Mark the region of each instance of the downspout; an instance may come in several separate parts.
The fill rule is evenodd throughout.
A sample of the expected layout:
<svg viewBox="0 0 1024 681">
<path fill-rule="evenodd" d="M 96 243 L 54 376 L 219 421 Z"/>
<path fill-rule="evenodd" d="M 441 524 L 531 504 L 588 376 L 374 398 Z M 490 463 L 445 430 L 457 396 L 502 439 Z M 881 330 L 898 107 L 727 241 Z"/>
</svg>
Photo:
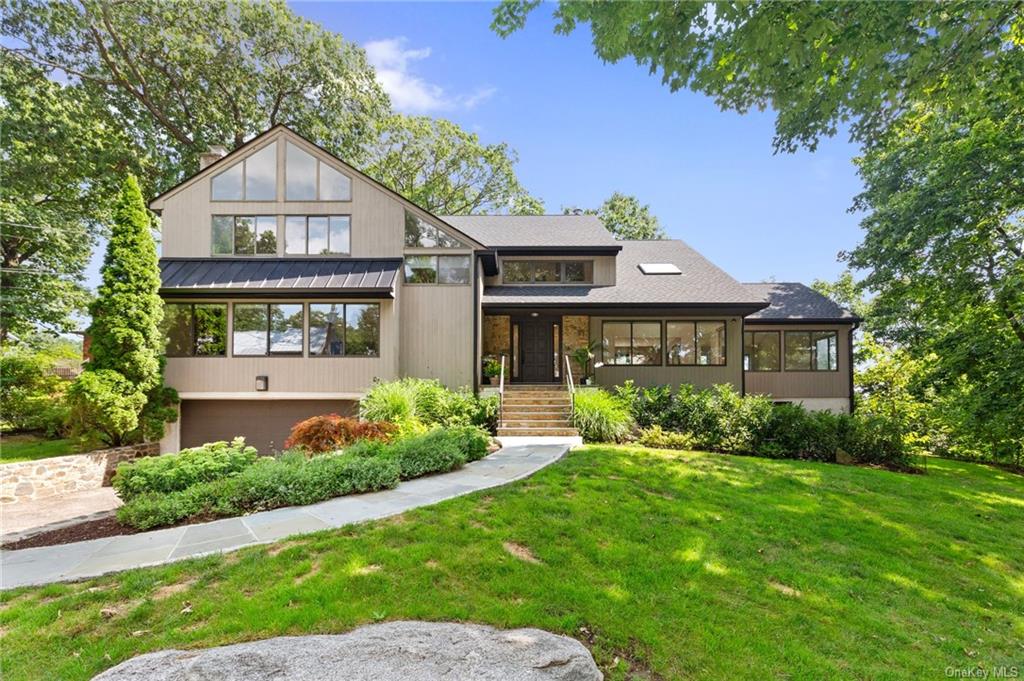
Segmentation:
<svg viewBox="0 0 1024 681">
<path fill-rule="evenodd" d="M 471 360 L 473 364 L 471 375 L 473 380 L 473 394 L 478 396 L 480 380 L 478 374 L 480 367 L 480 363 L 477 358 L 479 347 L 479 337 L 480 333 L 479 322 L 480 291 L 479 266 L 479 256 L 473 255 L 473 320 L 473 350 Z"/>
<path fill-rule="evenodd" d="M 859 327 L 859 323 L 855 323 L 851 325 L 849 333 L 849 354 L 848 365 L 849 379 L 849 413 L 852 415 L 855 409 L 854 388 L 854 333 Z"/>
</svg>

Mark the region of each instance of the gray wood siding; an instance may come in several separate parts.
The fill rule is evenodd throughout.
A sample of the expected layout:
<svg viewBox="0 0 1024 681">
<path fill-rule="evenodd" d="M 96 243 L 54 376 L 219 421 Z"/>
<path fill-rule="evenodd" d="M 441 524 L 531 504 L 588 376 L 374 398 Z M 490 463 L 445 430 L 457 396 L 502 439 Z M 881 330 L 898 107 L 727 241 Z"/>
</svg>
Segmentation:
<svg viewBox="0 0 1024 681">
<path fill-rule="evenodd" d="M 782 336 L 784 358 L 784 332 L 789 331 L 836 331 L 838 336 L 837 357 L 838 371 L 787 371 L 783 368 L 780 372 L 746 371 L 746 389 L 748 394 L 763 394 L 778 399 L 809 398 L 847 398 L 851 395 L 850 374 L 851 349 L 850 342 L 849 325 L 805 325 L 787 324 L 783 325 L 747 324 L 745 331 L 778 331 Z"/>
<path fill-rule="evenodd" d="M 453 388 L 473 386 L 474 366 L 473 339 L 477 331 L 474 327 L 473 285 L 402 285 L 400 292 L 401 318 L 400 365 L 401 375 L 425 378 L 436 378 L 446 385 Z"/>
</svg>

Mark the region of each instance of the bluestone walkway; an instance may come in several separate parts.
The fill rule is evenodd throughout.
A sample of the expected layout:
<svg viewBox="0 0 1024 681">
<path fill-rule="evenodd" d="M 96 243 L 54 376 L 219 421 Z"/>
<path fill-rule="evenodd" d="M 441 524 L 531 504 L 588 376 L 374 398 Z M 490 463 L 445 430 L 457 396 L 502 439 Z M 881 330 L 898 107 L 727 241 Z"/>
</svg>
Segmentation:
<svg viewBox="0 0 1024 681">
<path fill-rule="evenodd" d="M 0 552 L 0 589 L 93 577 L 112 572 L 154 565 L 271 542 L 287 537 L 385 517 L 526 477 L 561 458 L 569 448 L 563 445 L 522 445 L 504 448 L 457 471 L 403 482 L 393 490 L 341 497 L 309 506 L 285 508 L 205 523 L 53 546 Z"/>
</svg>

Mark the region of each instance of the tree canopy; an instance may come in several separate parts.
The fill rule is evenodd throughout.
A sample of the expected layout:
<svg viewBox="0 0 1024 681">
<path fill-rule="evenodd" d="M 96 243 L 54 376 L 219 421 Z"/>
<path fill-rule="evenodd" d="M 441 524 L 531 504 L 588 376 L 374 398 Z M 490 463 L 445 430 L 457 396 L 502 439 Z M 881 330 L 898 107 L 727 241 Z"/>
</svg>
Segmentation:
<svg viewBox="0 0 1024 681">
<path fill-rule="evenodd" d="M 672 91 L 687 88 L 712 96 L 720 107 L 740 111 L 771 108 L 777 112 L 775 146 L 788 152 L 802 145 L 813 149 L 821 137 L 835 134 L 840 125 L 848 123 L 854 141 L 871 144 L 918 101 L 940 92 L 953 99 L 966 102 L 976 94 L 979 79 L 999 71 L 1003 62 L 1022 46 L 1024 31 L 1021 2 L 933 2 L 926 0 L 899 2 L 788 2 L 783 0 L 706 2 L 640 0 L 633 2 L 587 2 L 564 0 L 555 5 L 556 32 L 567 35 L 586 22 L 590 27 L 596 56 L 613 63 L 629 57 L 658 74 Z M 523 27 L 529 14 L 540 5 L 539 0 L 505 0 L 494 10 L 493 29 L 504 37 Z"/>
<path fill-rule="evenodd" d="M 616 239 L 625 240 L 662 239 L 666 237 L 658 219 L 650 210 L 649 205 L 641 203 L 637 197 L 616 191 L 597 209 L 588 209 L 566 208 L 562 211 L 567 214 L 579 212 L 585 214 L 598 216 L 606 229 L 614 235 Z"/>
<path fill-rule="evenodd" d="M 469 132 L 448 120 L 398 114 L 391 117 L 382 124 L 380 136 L 369 145 L 367 173 L 399 193 L 434 213 L 446 215 L 484 213 L 538 214 L 543 212 L 543 203 L 528 193 L 516 176 L 514 167 L 518 160 L 517 153 L 504 143 L 484 144 L 475 133 Z"/>
</svg>

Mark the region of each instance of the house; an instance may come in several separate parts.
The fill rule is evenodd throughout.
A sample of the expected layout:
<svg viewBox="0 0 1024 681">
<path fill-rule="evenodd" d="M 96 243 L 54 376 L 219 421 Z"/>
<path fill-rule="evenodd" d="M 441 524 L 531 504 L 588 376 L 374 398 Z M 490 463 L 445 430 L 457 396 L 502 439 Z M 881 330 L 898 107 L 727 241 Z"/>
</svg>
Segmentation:
<svg viewBox="0 0 1024 681">
<path fill-rule="evenodd" d="M 221 148 L 204 155 L 199 172 L 154 199 L 149 206 L 162 217 L 161 294 L 166 304 L 167 353 L 166 380 L 181 395 L 180 420 L 169 428 L 163 447 L 172 450 L 241 434 L 265 451 L 280 447 L 293 423 L 322 412 L 352 413 L 372 382 L 408 376 L 437 378 L 449 386 L 480 389 L 484 359 L 505 358 L 508 384 L 564 384 L 570 372 L 578 385 L 586 368 L 566 359 L 574 349 L 597 342 L 592 380 L 607 387 L 631 379 L 640 385 L 691 383 L 702 387 L 727 382 L 740 391 L 770 394 L 773 399 L 840 411 L 850 409 L 851 336 L 857 318 L 800 284 L 741 284 L 681 241 L 616 241 L 594 216 L 435 216 L 280 124 L 228 154 Z"/>
</svg>

